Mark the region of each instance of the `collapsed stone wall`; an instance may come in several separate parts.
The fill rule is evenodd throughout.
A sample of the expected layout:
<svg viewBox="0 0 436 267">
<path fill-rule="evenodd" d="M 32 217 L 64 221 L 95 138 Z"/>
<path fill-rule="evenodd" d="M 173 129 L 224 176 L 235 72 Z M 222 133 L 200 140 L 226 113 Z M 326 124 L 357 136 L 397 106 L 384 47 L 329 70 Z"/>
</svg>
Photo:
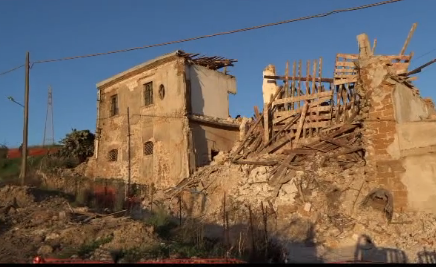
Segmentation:
<svg viewBox="0 0 436 267">
<path fill-rule="evenodd" d="M 355 246 L 362 236 L 370 236 L 372 241 L 379 246 L 404 252 L 402 260 L 418 262 L 423 250 L 436 247 L 432 240 L 435 236 L 435 218 L 433 214 L 409 209 L 409 187 L 404 184 L 405 169 L 401 155 L 398 133 L 399 122 L 416 118 L 431 120 L 434 108 L 429 101 L 419 97 L 418 91 L 410 82 L 406 74 L 411 56 L 378 56 L 361 54 L 357 61 L 358 81 L 355 89 L 361 98 L 358 108 L 349 120 L 338 124 L 337 136 L 324 128 L 317 138 L 303 144 L 306 149 L 293 145 L 279 153 L 264 152 L 258 137 L 263 129 L 250 131 L 242 142 L 236 145 L 231 154 L 220 154 L 210 166 L 204 167 L 169 193 L 172 197 L 179 196 L 184 204 L 184 215 L 199 216 L 219 222 L 227 211 L 235 214 L 232 218 L 232 224 L 240 224 L 247 219 L 247 210 L 268 207 L 270 217 L 274 219 L 270 231 L 285 243 L 300 238 L 308 228 L 299 232 L 289 230 L 295 218 L 303 219 L 315 227 L 311 240 L 319 253 L 346 246 Z M 420 107 L 419 111 L 411 114 L 399 113 L 398 95 L 400 90 L 410 91 L 415 105 Z M 248 138 L 252 138 L 251 145 L 242 146 Z M 405 63 L 397 61 L 397 57 L 409 60 Z M 365 155 L 355 152 L 361 150 L 360 144 L 363 148 Z M 298 159 L 301 153 L 307 155 Z M 365 51 L 371 51 L 369 45 Z M 332 149 L 332 143 L 338 147 Z M 173 203 L 175 212 L 177 205 Z"/>
<path fill-rule="evenodd" d="M 337 162 L 329 162 L 328 166 L 323 165 L 324 154 L 312 155 L 309 160 L 305 161 L 303 170 L 295 172 L 296 177 L 295 182 L 284 184 L 275 198 L 275 186 L 270 186 L 267 181 L 272 167 L 231 164 L 228 154 L 221 153 L 212 164 L 199 170 L 196 174 L 197 183 L 188 186 L 192 189 L 183 191 L 180 195 L 183 203 L 182 214 L 207 221 L 222 222 L 223 212 L 230 213 L 230 225 L 247 225 L 249 209 L 259 211 L 262 204 L 269 213 L 269 231 L 271 238 L 275 238 L 284 246 L 291 246 L 298 240 L 305 238 L 307 225 L 313 225 L 314 233 L 310 241 L 316 249 L 318 256 L 325 253 L 324 260 L 338 260 L 338 255 L 330 255 L 327 251 L 348 247 L 354 247 L 362 235 L 370 236 L 371 240 L 379 247 L 392 248 L 405 251 L 409 261 L 414 262 L 418 261 L 417 256 L 424 247 L 428 249 L 436 248 L 432 240 L 436 234 L 436 217 L 430 213 L 404 212 L 393 212 L 391 222 L 383 211 L 384 202 L 372 201 L 368 207 L 361 204 L 373 188 L 371 179 L 367 175 L 367 168 L 362 161 L 353 165 L 344 166 Z M 175 197 L 172 201 L 172 210 L 176 215 L 179 211 L 178 201 Z M 298 219 L 306 223 L 298 231 L 293 224 Z M 314 258 L 305 260 L 313 263 Z M 214 237 L 221 237 L 221 232 Z M 226 197 L 225 209 L 223 201 Z M 309 246 L 305 242 L 303 247 Z"/>
</svg>

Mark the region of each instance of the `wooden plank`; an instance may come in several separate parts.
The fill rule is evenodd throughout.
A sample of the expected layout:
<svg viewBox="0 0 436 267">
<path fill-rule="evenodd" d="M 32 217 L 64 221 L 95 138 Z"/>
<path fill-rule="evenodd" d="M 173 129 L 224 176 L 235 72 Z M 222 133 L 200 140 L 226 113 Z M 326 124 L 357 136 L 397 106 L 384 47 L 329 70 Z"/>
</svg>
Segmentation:
<svg viewBox="0 0 436 267">
<path fill-rule="evenodd" d="M 357 73 L 356 75 L 350 74 L 343 74 L 339 75 L 335 75 L 335 82 L 338 79 L 356 79 L 356 81 L 358 77 Z"/>
<path fill-rule="evenodd" d="M 356 66 L 355 62 L 341 61 L 343 62 L 338 62 L 336 63 L 336 67 L 341 67 L 339 66 L 346 67 L 354 67 L 352 68 L 356 67 Z"/>
<path fill-rule="evenodd" d="M 320 57 L 319 62 L 319 69 L 318 69 L 319 71 L 318 76 L 320 81 L 322 78 L 322 57 Z M 323 91 L 322 84 L 323 83 L 319 82 L 319 90 Z"/>
<path fill-rule="evenodd" d="M 342 68 L 340 69 L 335 69 L 335 77 L 337 72 L 339 74 L 346 73 L 356 73 L 357 75 L 357 71 L 356 68 Z"/>
<path fill-rule="evenodd" d="M 263 119 L 258 119 L 255 124 L 251 127 L 247 133 L 245 138 L 238 148 L 234 153 L 234 155 L 236 155 L 240 153 L 244 147 L 245 143 L 249 140 L 249 137 L 254 130 L 262 120 Z M 280 92 L 282 92 L 283 87 L 279 87 L 276 91 L 272 98 L 273 99 L 274 99 L 278 96 Z M 272 102 L 270 102 L 266 107 L 263 112 L 261 118 L 264 117 L 265 112 L 267 112 L 271 106 L 272 104 Z"/>
<path fill-rule="evenodd" d="M 299 120 L 297 131 L 295 138 L 295 143 L 291 145 L 295 148 L 298 145 L 301 134 L 305 120 L 308 107 L 308 103 L 306 103 L 303 108 L 300 119 Z"/>
<path fill-rule="evenodd" d="M 377 43 L 377 39 L 374 39 L 372 50 L 372 54 L 374 55 L 375 54 L 375 50 Z"/>
<path fill-rule="evenodd" d="M 377 58 L 383 61 L 410 61 L 411 59 L 411 55 L 392 55 L 386 56 L 386 55 L 384 56 L 378 56 Z"/>
<path fill-rule="evenodd" d="M 319 60 L 319 67 L 318 69 L 319 71 L 318 75 L 321 79 L 322 75 L 322 57 L 320 57 Z M 318 121 L 320 117 L 319 116 L 319 111 L 316 112 L 316 117 L 315 121 L 317 122 Z M 324 91 L 322 87 L 321 81 L 319 84 L 319 89 L 322 93 Z M 319 132 L 319 128 L 316 128 L 316 132 L 318 133 Z M 329 118 L 327 119 L 331 119 L 331 114 L 327 114 L 329 115 Z"/>
<path fill-rule="evenodd" d="M 309 81 L 310 77 L 310 60 L 307 61 L 306 70 L 306 95 L 309 95 L 310 93 Z"/>
<path fill-rule="evenodd" d="M 285 98 L 289 97 L 289 82 L 288 84 L 289 78 L 289 61 L 286 62 L 285 75 L 285 80 L 284 85 L 285 91 L 284 96 Z M 284 106 L 286 111 L 287 109 L 288 111 L 288 105 L 286 102 Z"/>
<path fill-rule="evenodd" d="M 339 118 L 341 106 L 342 105 L 341 102 L 341 97 L 342 93 L 343 85 L 339 85 L 337 88 L 337 93 L 336 98 L 337 102 L 336 103 L 336 107 L 337 107 L 335 116 L 336 120 L 336 124 L 337 123 L 339 122 Z"/>
<path fill-rule="evenodd" d="M 336 140 L 332 138 L 328 138 L 320 137 L 320 140 L 323 141 L 333 144 L 339 147 L 343 147 L 349 149 L 350 149 L 350 146 L 349 146 L 343 142 L 342 141 Z"/>
<path fill-rule="evenodd" d="M 284 154 L 288 155 L 292 153 L 305 155 L 312 154 L 316 153 L 316 150 L 310 149 L 305 149 L 299 148 L 297 149 L 284 149 L 282 152 L 282 154 Z"/>
<path fill-rule="evenodd" d="M 270 129 L 270 125 L 269 123 L 270 117 L 269 119 L 270 113 L 269 104 L 264 104 L 263 118 L 264 120 L 264 139 L 263 137 L 264 142 L 268 142 L 269 140 Z"/>
<path fill-rule="evenodd" d="M 254 106 L 254 111 L 256 119 L 257 120 L 259 120 L 261 115 L 260 114 L 257 106 Z"/>
<path fill-rule="evenodd" d="M 267 147 L 267 146 L 271 144 L 272 141 L 276 140 L 277 136 L 278 136 L 283 132 L 287 130 L 291 126 L 299 119 L 300 115 L 298 115 L 288 122 L 287 123 L 283 128 L 273 135 L 273 136 L 269 141 L 264 144 L 260 150 L 262 150 Z"/>
<path fill-rule="evenodd" d="M 279 122 L 289 118 L 297 114 L 301 111 L 301 108 L 290 111 L 278 111 L 274 113 L 274 117 L 273 124 L 279 123 Z M 329 105 L 327 106 L 312 106 L 308 108 L 308 112 L 330 112 L 331 110 L 331 106 Z M 330 100 L 330 98 L 327 99 Z"/>
<path fill-rule="evenodd" d="M 296 68 L 296 61 L 294 61 L 293 64 L 292 76 L 291 87 L 291 96 L 294 97 L 295 95 L 295 84 Z M 291 110 L 293 110 L 295 106 L 293 102 L 291 105 Z"/>
<path fill-rule="evenodd" d="M 306 122 L 308 122 L 308 123 L 312 120 L 321 120 L 319 121 L 327 120 L 331 120 L 332 116 L 332 114 L 330 113 L 326 113 L 322 114 L 310 114 L 306 115 Z M 290 117 L 277 119 L 277 120 L 279 122 L 273 123 L 275 128 L 277 126 L 282 126 L 283 124 L 287 124 L 288 122 L 289 121 L 294 119 L 294 115 Z M 278 120 L 281 119 L 281 121 Z M 297 114 L 299 114 L 298 112 Z"/>
<path fill-rule="evenodd" d="M 293 133 L 290 134 L 289 134 L 283 139 L 281 139 L 270 146 L 265 152 L 268 154 L 273 152 L 279 149 L 285 145 L 286 143 L 290 142 L 293 137 Z"/>
<path fill-rule="evenodd" d="M 331 125 L 331 121 L 321 121 L 317 122 L 313 122 L 307 123 L 306 121 L 302 128 L 303 129 L 317 128 L 322 128 L 327 127 Z M 275 126 L 274 129 L 274 131 L 278 131 L 282 129 L 285 126 Z M 292 129 L 294 130 L 298 129 L 298 128 L 295 124 L 288 129 Z"/>
<path fill-rule="evenodd" d="M 271 186 L 275 187 L 280 184 L 280 179 L 286 170 L 286 165 L 289 164 L 295 159 L 296 155 L 294 152 L 293 154 L 291 154 L 284 160 L 283 160 L 277 168 L 275 174 L 269 179 L 268 184 Z M 273 196 L 276 197 L 277 195 Z M 293 178 L 292 176 L 291 180 Z M 275 193 L 278 194 L 278 193 L 279 192 Z M 279 190 L 274 190 L 277 191 Z"/>
<path fill-rule="evenodd" d="M 339 79 L 334 79 L 336 80 L 332 83 L 335 85 L 342 85 L 348 83 L 353 83 L 357 82 L 357 77 L 355 78 Z"/>
<path fill-rule="evenodd" d="M 300 58 L 298 68 L 298 76 L 299 78 L 298 83 L 298 87 L 297 96 L 300 96 L 301 92 L 301 84 L 302 68 L 302 61 Z M 297 107 L 300 108 L 300 104 L 301 104 L 299 100 L 298 103 Z"/>
<path fill-rule="evenodd" d="M 275 80 L 283 80 L 283 81 L 287 78 L 284 76 L 276 76 L 266 75 L 262 77 L 266 78 L 264 79 Z M 321 78 L 323 79 L 316 78 L 317 83 L 319 81 L 328 83 L 332 83 L 333 82 L 333 78 Z M 297 77 L 294 79 L 299 80 L 309 82 L 312 80 L 309 73 L 309 76 L 307 77 Z M 288 81 L 292 80 L 292 77 L 288 77 Z M 275 82 L 273 81 L 268 81 L 271 82 Z"/>
<path fill-rule="evenodd" d="M 235 164 L 245 165 L 245 164 L 249 165 L 266 166 L 273 166 L 279 163 L 278 162 L 278 161 L 273 160 L 269 161 L 258 161 L 240 160 L 236 160 L 231 162 Z"/>
<path fill-rule="evenodd" d="M 408 46 L 410 41 L 413 36 L 415 30 L 417 26 L 417 23 L 414 23 L 412 26 L 411 30 L 410 30 L 405 42 L 401 50 L 400 55 L 404 55 L 405 52 Z"/>
<path fill-rule="evenodd" d="M 338 57 L 349 59 L 356 60 L 358 59 L 358 54 L 344 54 L 338 53 L 337 56 Z"/>
<path fill-rule="evenodd" d="M 325 91 L 327 92 L 322 92 L 315 94 L 308 94 L 300 96 L 293 97 L 280 99 L 273 101 L 272 106 L 282 104 L 288 102 L 295 102 L 305 100 L 309 100 L 317 98 L 331 97 L 333 95 L 333 91 Z"/>
<path fill-rule="evenodd" d="M 313 72 L 312 77 L 311 92 L 312 94 L 317 93 L 315 90 L 316 80 L 317 76 L 316 72 L 317 66 L 317 62 L 318 61 L 314 60 L 313 65 Z"/>
</svg>

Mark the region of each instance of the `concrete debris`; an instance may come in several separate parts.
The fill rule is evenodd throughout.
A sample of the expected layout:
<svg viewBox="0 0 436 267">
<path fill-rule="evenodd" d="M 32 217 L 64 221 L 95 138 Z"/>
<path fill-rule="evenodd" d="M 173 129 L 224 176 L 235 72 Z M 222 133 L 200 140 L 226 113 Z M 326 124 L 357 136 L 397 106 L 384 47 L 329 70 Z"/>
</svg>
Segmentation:
<svg viewBox="0 0 436 267">
<path fill-rule="evenodd" d="M 257 115 L 246 132 L 242 122 L 241 139 L 227 155 L 221 154 L 211 166 L 205 167 L 178 185 L 172 196 L 186 192 L 202 192 L 205 197 L 192 201 L 193 194 L 184 195 L 183 199 L 191 199 L 190 210 L 211 220 L 222 217 L 222 196 L 228 197 L 224 210 L 236 212 L 231 223 L 237 225 L 243 222 L 236 219 L 252 211 L 252 207 L 268 207 L 270 218 L 268 234 L 279 236 L 284 247 L 292 246 L 288 243 L 304 236 L 316 249 L 317 256 L 326 259 L 339 259 L 330 254 L 332 250 L 353 247 L 357 250 L 370 245 L 379 255 L 382 250 L 401 254 L 397 259 L 420 262 L 419 256 L 424 248 L 436 248 L 433 240 L 436 236 L 436 218 L 430 211 L 436 211 L 429 204 L 425 207 L 421 204 L 418 209 L 408 209 L 413 201 L 415 180 L 408 176 L 405 161 L 400 157 L 411 157 L 411 149 L 416 149 L 413 155 L 425 152 L 409 139 L 408 134 L 418 136 L 411 127 L 417 127 L 422 117 L 429 118 L 434 114 L 434 106 L 430 111 L 431 102 L 422 99 L 408 77 L 407 69 L 412 55 L 375 56 L 370 49 L 361 49 L 360 54 L 337 54 L 334 79 L 316 77 L 315 70 L 322 67 L 322 60 L 313 66 L 314 76 L 301 77 L 301 63 L 294 65 L 292 76 L 287 65 L 285 76 L 276 76 L 274 66 L 269 66 L 264 73 L 264 113 Z M 420 107 L 418 114 L 401 112 L 401 105 L 410 105 L 398 99 L 407 99 Z M 294 220 L 304 221 L 301 231 L 285 231 Z M 359 47 L 368 46 L 368 36 L 358 35 Z M 421 146 L 436 145 L 425 136 L 419 135 L 427 140 Z M 434 192 L 427 192 L 425 198 L 430 201 L 434 196 Z M 425 127 L 436 133 L 436 123 Z M 408 148 L 404 147 L 405 141 L 410 143 Z M 384 262 L 396 260 L 384 258 Z M 276 84 L 282 79 L 283 85 Z"/>
</svg>

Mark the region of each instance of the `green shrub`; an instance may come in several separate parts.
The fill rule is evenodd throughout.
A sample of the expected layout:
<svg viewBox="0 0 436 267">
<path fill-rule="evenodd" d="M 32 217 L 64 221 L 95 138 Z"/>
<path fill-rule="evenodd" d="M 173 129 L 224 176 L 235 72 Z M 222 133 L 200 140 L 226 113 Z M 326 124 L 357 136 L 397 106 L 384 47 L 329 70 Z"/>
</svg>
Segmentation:
<svg viewBox="0 0 436 267">
<path fill-rule="evenodd" d="M 166 239 L 170 237 L 171 233 L 172 230 L 177 227 L 177 224 L 173 221 L 163 205 L 157 205 L 153 215 L 145 220 L 148 225 L 153 225 L 157 234 L 162 238 Z"/>
</svg>

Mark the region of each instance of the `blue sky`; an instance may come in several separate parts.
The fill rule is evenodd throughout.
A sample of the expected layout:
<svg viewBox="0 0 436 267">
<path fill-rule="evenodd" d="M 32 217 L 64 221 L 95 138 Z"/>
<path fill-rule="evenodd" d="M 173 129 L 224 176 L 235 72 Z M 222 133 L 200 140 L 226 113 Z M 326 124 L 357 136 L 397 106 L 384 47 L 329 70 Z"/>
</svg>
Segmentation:
<svg viewBox="0 0 436 267">
<path fill-rule="evenodd" d="M 41 144 L 43 138 L 48 86 L 52 84 L 53 94 L 55 139 L 59 140 L 73 128 L 95 130 L 96 116 L 96 83 L 133 66 L 160 55 L 178 49 L 188 52 L 222 56 L 240 60 L 230 72 L 237 77 L 238 94 L 230 97 L 231 116 L 241 115 L 252 116 L 254 104 L 261 108 L 262 98 L 262 71 L 267 64 L 275 64 L 279 74 L 283 74 L 286 61 L 316 59 L 323 56 L 323 77 L 332 76 L 335 53 L 357 53 L 356 35 L 365 32 L 372 39 L 377 38 L 377 54 L 398 54 L 413 23 L 418 21 L 418 26 L 407 52 L 414 51 L 415 55 L 411 68 L 416 67 L 436 57 L 436 33 L 434 33 L 436 1 L 425 0 L 406 0 L 401 2 L 353 12 L 336 14 L 328 17 L 298 22 L 241 33 L 155 48 L 98 57 L 61 62 L 33 65 L 30 76 L 30 98 L 29 143 L 33 145 Z M 1 0 L 0 5 L 0 72 L 24 63 L 26 50 L 30 52 L 31 61 L 101 52 L 158 43 L 247 27 L 320 13 L 332 10 L 378 2 L 378 0 L 308 0 L 304 1 L 284 0 L 227 0 L 223 1 L 201 0 L 92 0 L 61 1 L 57 0 L 32 1 L 28 0 Z M 23 103 L 24 95 L 24 68 L 0 77 L 0 142 L 12 147 L 20 145 L 22 137 L 22 108 L 8 100 L 8 95 Z M 436 72 L 435 66 L 422 71 L 416 83 L 423 96 L 436 97 L 435 89 L 430 77 Z"/>
</svg>

